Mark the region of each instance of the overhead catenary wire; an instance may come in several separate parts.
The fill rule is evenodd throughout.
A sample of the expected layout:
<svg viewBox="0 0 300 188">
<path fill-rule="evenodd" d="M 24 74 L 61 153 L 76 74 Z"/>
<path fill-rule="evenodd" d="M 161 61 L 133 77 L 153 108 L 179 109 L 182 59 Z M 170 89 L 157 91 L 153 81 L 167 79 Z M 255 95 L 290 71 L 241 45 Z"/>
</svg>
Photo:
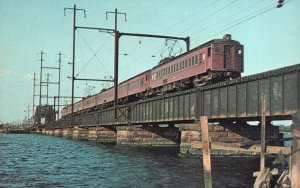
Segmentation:
<svg viewBox="0 0 300 188">
<path fill-rule="evenodd" d="M 212 32 L 208 32 L 207 35 L 201 35 L 204 36 L 208 36 L 210 33 L 210 36 L 213 36 L 218 33 L 223 33 L 223 32 L 235 27 L 243 23 L 253 19 L 257 17 L 258 16 L 262 15 L 273 10 L 277 9 L 277 7 L 273 3 L 269 5 L 252 13 L 242 17 L 228 24 L 226 24 L 222 26 L 217 29 L 214 29 L 215 32 L 211 33 Z M 291 0 L 284 4 L 286 4 L 290 2 L 294 0 Z M 204 38 L 203 36 L 202 38 Z"/>
<path fill-rule="evenodd" d="M 166 30 L 168 30 L 174 27 L 190 18 L 196 14 L 196 12 L 192 13 L 189 15 L 185 17 L 177 22 L 166 28 Z M 216 0 L 214 1 L 205 8 L 203 12 L 207 10 L 217 2 L 221 0 Z"/>
<path fill-rule="evenodd" d="M 206 17 L 195 24 L 194 24 L 186 29 L 179 34 L 181 34 L 197 25 L 198 24 L 204 21 L 205 21 L 210 17 L 218 13 L 227 8 L 239 0 L 234 0 L 232 1 L 228 4 L 224 6 L 216 11 L 215 11 L 207 16 Z M 142 59 L 139 57 L 144 57 L 144 55 L 140 56 L 134 60 Z M 159 45 L 154 48 L 155 50 L 158 46 L 159 48 Z M 211 5 L 215 3 L 214 1 Z M 145 54 L 144 52 L 143 54 Z"/>
<path fill-rule="evenodd" d="M 199 24 L 205 21 L 209 18 L 217 14 L 230 6 L 237 2 L 239 0 L 234 0 L 230 2 L 230 3 L 215 11 L 204 18 L 192 25 L 181 32 L 178 34 L 182 34 L 194 27 Z"/>
<path fill-rule="evenodd" d="M 201 35 L 203 34 L 202 32 L 214 27 L 215 26 L 221 23 L 222 23 L 227 20 L 227 19 L 235 16 L 235 17 L 240 14 L 247 11 L 248 10 L 252 10 L 252 8 L 257 6 L 264 2 L 265 1 L 267 0 L 258 0 L 258 2 L 255 2 L 249 6 L 232 14 L 228 16 L 223 18 L 223 19 L 218 20 L 210 25 L 207 26 L 201 29 Z M 199 31 L 195 32 L 194 32 L 189 35 L 192 35 L 196 33 L 199 33 Z M 240 18 L 236 19 L 236 20 L 240 20 L 241 19 L 245 17 Z M 252 12 L 251 14 L 253 14 Z M 273 6 L 273 3 L 272 4 Z"/>
<path fill-rule="evenodd" d="M 234 20 L 238 22 L 238 23 L 233 25 L 237 25 L 241 24 L 240 21 L 241 23 L 240 19 L 247 17 L 246 20 L 244 21 L 249 20 L 253 18 L 249 18 L 248 17 L 249 16 L 254 18 L 255 17 L 265 13 L 261 11 L 271 7 L 266 7 L 262 9 L 259 9 L 261 10 L 255 12 L 255 13 L 259 12 L 258 15 L 253 16 L 254 13 L 252 13 L 246 16 L 243 16 L 243 17 L 236 20 Z M 203 19 L 204 20 L 203 21 L 212 16 L 218 13 L 226 8 L 227 8 L 237 1 L 231 1 L 230 3 L 225 6 L 221 8 L 216 11 L 215 11 Z M 144 54 L 148 53 L 150 50 L 148 51 L 141 54 L 143 55 L 138 56 L 134 61 L 141 59 L 146 56 Z M 200 20 L 200 22 L 198 22 L 189 27 L 190 28 L 194 27 L 195 26 L 200 23 L 202 20 Z M 237 12 L 236 14 L 240 14 L 242 12 L 246 10 L 247 9 L 243 9 L 243 10 Z M 256 6 L 255 5 L 255 4 L 251 4 L 250 7 Z M 274 3 L 272 3 L 272 10 L 274 6 Z M 230 25 L 230 28 L 235 27 L 232 25 Z M 256 4 L 256 5 L 262 2 L 264 1 L 261 1 Z M 154 48 L 155 49 L 160 46 L 159 45 Z M 270 10 L 265 11 L 267 12 Z M 216 32 L 219 33 L 219 32 L 220 31 Z M 224 27 L 223 25 L 222 27 Z M 227 29 L 229 29 L 228 27 Z M 243 21 L 242 22 L 243 24 Z"/>
<path fill-rule="evenodd" d="M 106 38 L 106 39 L 102 45 L 100 46 L 96 52 L 84 65 L 78 72 L 75 77 L 77 77 L 86 67 L 95 57 L 103 48 L 106 44 L 108 42 L 109 38 Z"/>
<path fill-rule="evenodd" d="M 109 71 L 107 69 L 102 61 L 98 58 L 97 53 L 94 52 L 94 51 L 88 43 L 84 38 L 78 30 L 77 32 L 85 44 L 89 49 L 93 55 L 93 57 L 95 57 L 103 67 L 105 72 L 110 75 Z"/>
</svg>

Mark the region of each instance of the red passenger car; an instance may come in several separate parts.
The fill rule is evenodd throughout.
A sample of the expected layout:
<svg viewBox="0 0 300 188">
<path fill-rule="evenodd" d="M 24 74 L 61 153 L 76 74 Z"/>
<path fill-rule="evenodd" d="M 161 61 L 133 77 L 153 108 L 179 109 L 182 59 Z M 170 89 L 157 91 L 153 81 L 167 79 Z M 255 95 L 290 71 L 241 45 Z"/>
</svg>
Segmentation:
<svg viewBox="0 0 300 188">
<path fill-rule="evenodd" d="M 150 86 L 152 90 L 162 92 L 177 89 L 182 89 L 192 86 L 190 85 L 199 86 L 213 82 L 222 81 L 227 79 L 240 77 L 241 73 L 243 70 L 243 45 L 236 41 L 232 40 L 230 35 L 225 35 L 223 39 L 218 39 L 212 40 L 191 50 L 157 66 L 152 69 Z"/>
</svg>

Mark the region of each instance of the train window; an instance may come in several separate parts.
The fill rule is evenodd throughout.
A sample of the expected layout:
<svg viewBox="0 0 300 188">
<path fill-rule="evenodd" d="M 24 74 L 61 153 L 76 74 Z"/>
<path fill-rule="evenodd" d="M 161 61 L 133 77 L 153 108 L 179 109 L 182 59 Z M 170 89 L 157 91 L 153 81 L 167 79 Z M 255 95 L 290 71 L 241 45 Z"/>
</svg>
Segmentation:
<svg viewBox="0 0 300 188">
<path fill-rule="evenodd" d="M 212 56 L 211 55 L 211 47 L 208 47 L 208 57 Z"/>
<path fill-rule="evenodd" d="M 198 56 L 198 62 L 201 63 L 202 63 L 202 54 L 201 52 Z"/>
<path fill-rule="evenodd" d="M 231 49 L 230 46 L 224 46 L 224 53 L 226 54 L 230 54 L 231 53 Z"/>
<path fill-rule="evenodd" d="M 221 50 L 220 47 L 215 47 L 215 51 L 216 53 L 220 53 Z"/>
<path fill-rule="evenodd" d="M 237 53 L 238 55 L 242 55 L 242 49 L 237 49 Z"/>
<path fill-rule="evenodd" d="M 194 65 L 194 55 L 192 58 L 192 65 Z"/>
</svg>

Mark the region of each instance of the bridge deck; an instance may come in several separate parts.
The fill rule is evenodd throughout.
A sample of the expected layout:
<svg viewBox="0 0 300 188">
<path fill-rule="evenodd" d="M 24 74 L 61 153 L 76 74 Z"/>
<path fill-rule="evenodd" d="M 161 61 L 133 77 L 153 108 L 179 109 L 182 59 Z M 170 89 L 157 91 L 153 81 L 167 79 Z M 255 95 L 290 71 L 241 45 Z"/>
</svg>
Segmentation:
<svg viewBox="0 0 300 188">
<path fill-rule="evenodd" d="M 126 106 L 120 106 L 118 113 L 119 117 L 117 122 L 114 119 L 114 112 L 113 108 L 93 112 L 76 116 L 73 122 L 78 125 L 92 126 L 99 125 L 136 124 L 171 123 L 179 123 L 194 122 L 201 114 L 209 117 L 210 121 L 218 121 L 222 119 L 232 119 L 241 118 L 251 120 L 258 120 L 261 113 L 261 96 L 265 97 L 267 109 L 267 115 L 272 119 L 291 119 L 291 115 L 299 111 L 300 105 L 299 101 L 300 91 L 300 64 L 290 66 L 270 71 L 233 80 L 210 85 L 199 88 L 169 94 L 137 102 L 127 104 Z M 55 127 L 64 127 L 70 125 L 70 120 L 60 120 L 55 123 Z"/>
</svg>

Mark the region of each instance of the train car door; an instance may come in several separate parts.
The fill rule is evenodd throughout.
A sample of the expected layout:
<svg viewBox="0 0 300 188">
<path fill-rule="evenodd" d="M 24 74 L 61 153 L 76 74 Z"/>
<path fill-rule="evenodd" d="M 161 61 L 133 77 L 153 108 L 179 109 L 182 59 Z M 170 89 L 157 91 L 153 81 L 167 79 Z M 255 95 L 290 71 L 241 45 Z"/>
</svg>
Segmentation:
<svg viewBox="0 0 300 188">
<path fill-rule="evenodd" d="M 226 45 L 224 45 L 224 69 L 232 69 L 234 68 L 232 62 L 232 46 Z"/>
</svg>

